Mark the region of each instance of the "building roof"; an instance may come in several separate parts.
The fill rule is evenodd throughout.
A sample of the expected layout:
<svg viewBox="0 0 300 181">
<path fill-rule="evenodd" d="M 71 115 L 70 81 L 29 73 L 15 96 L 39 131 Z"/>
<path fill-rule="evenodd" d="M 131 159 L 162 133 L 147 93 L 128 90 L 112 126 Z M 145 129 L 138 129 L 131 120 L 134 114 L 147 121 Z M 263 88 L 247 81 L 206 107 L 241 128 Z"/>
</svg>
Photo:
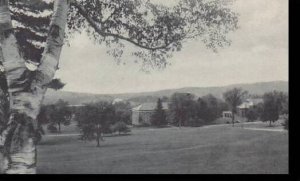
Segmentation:
<svg viewBox="0 0 300 181">
<path fill-rule="evenodd" d="M 248 99 L 253 102 L 254 105 L 256 105 L 263 102 L 263 99 L 261 98 L 255 98 L 251 99 Z"/>
<path fill-rule="evenodd" d="M 150 102 L 152 103 L 145 103 L 141 104 L 138 106 L 133 108 L 132 111 L 154 111 L 156 109 L 157 105 L 156 101 L 155 103 Z M 163 102 L 162 105 L 164 110 L 167 110 L 168 108 L 168 104 L 167 102 Z"/>
<path fill-rule="evenodd" d="M 242 104 L 237 107 L 241 109 L 250 108 L 252 106 L 256 105 L 264 101 L 262 100 L 264 99 L 258 98 L 254 98 L 256 99 L 248 99 L 242 103 Z"/>
<path fill-rule="evenodd" d="M 115 98 L 112 103 L 113 104 L 115 104 L 119 102 L 123 102 L 124 100 L 120 98 Z"/>
<path fill-rule="evenodd" d="M 75 105 L 67 105 L 67 107 L 82 107 L 86 106 L 82 104 L 79 104 Z"/>
</svg>

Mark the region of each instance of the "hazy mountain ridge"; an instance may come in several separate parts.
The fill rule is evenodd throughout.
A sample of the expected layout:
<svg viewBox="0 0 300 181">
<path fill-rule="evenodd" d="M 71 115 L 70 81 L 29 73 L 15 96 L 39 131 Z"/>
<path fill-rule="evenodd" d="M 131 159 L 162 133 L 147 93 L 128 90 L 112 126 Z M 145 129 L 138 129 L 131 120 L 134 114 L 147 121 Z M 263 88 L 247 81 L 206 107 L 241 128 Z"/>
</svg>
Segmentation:
<svg viewBox="0 0 300 181">
<path fill-rule="evenodd" d="M 212 94 L 217 97 L 221 98 L 223 93 L 227 90 L 234 87 L 240 87 L 245 90 L 246 90 L 251 94 L 256 94 L 261 95 L 266 92 L 275 90 L 279 91 L 288 92 L 288 81 L 273 81 L 271 82 L 264 82 L 244 84 L 235 84 L 226 86 L 214 87 L 187 87 L 175 89 L 169 89 L 157 91 L 149 92 L 134 93 L 114 94 L 101 94 L 81 93 L 62 91 L 55 91 L 49 89 L 46 94 L 44 104 L 51 104 L 55 102 L 59 99 L 63 99 L 73 105 L 92 102 L 103 101 L 111 101 L 116 98 L 119 98 L 139 102 L 147 101 L 148 102 L 154 100 L 159 97 L 167 96 L 167 97 L 171 96 L 174 92 L 183 92 L 190 93 L 194 94 L 199 97 L 209 94 Z"/>
</svg>

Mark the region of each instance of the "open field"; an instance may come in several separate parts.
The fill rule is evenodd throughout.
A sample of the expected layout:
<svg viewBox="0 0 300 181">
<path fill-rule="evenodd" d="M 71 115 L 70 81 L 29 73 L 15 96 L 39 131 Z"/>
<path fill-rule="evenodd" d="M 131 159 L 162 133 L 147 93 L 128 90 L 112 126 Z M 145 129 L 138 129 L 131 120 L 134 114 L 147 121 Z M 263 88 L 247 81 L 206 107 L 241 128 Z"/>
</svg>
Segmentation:
<svg viewBox="0 0 300 181">
<path fill-rule="evenodd" d="M 101 174 L 130 173 L 200 173 L 198 174 L 215 173 L 229 174 L 238 173 L 274 173 L 283 174 L 288 173 L 288 131 L 279 132 L 256 130 L 249 130 L 238 127 L 233 128 L 229 125 L 218 125 L 196 128 L 164 128 L 160 129 L 142 128 L 134 128 L 131 135 L 127 136 L 105 137 L 105 141 L 101 143 L 101 147 L 97 149 L 95 141 L 89 142 L 79 141 L 77 136 L 73 134 L 64 136 L 45 136 L 40 144 L 38 148 L 38 173 L 97 173 Z"/>
</svg>

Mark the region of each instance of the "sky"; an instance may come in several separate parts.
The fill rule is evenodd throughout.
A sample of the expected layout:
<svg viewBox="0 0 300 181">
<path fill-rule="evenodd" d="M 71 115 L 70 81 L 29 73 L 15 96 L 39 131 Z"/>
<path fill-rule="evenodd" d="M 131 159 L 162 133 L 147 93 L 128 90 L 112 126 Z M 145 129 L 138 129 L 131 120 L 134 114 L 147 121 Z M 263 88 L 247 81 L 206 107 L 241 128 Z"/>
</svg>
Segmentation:
<svg viewBox="0 0 300 181">
<path fill-rule="evenodd" d="M 96 45 L 88 38 L 86 34 L 77 34 L 70 42 L 70 46 L 64 46 L 61 57 L 56 77 L 60 79 L 67 84 L 62 90 L 69 91 L 107 94 L 152 91 L 166 89 L 186 87 L 197 87 L 220 86 L 239 83 L 250 83 L 283 80 L 288 82 L 288 0 L 237 0 L 232 4 L 232 9 L 239 14 L 239 29 L 228 35 L 232 42 L 231 46 L 221 49 L 216 53 L 204 47 L 202 43 L 197 41 L 191 41 L 185 44 L 180 52 L 176 52 L 170 60 L 171 65 L 162 71 L 156 70 L 149 73 L 142 72 L 137 64 L 131 63 L 133 58 L 129 56 L 123 56 L 126 65 L 118 65 L 114 59 L 105 52 L 108 50 L 104 45 Z M 177 1 L 171 0 L 164 0 L 164 4 L 172 6 Z M 162 3 L 162 0 L 151 0 L 156 3 Z M 128 44 L 129 49 L 135 47 Z"/>
</svg>

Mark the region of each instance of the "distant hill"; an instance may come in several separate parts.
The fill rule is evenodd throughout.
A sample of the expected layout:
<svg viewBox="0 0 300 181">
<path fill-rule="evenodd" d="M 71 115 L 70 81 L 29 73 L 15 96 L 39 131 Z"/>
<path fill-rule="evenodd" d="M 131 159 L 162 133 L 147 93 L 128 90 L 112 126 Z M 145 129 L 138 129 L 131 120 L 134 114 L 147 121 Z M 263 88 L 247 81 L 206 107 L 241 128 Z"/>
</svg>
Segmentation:
<svg viewBox="0 0 300 181">
<path fill-rule="evenodd" d="M 44 103 L 45 104 L 52 104 L 61 99 L 65 101 L 67 101 L 72 105 L 76 105 L 84 103 L 96 102 L 101 101 L 112 101 L 114 98 L 108 95 L 96 94 L 86 93 L 82 93 L 63 91 L 57 91 L 50 89 L 48 89 L 45 96 Z"/>
<path fill-rule="evenodd" d="M 191 93 L 199 97 L 209 94 L 212 94 L 218 98 L 222 98 L 222 94 L 227 90 L 234 87 L 239 87 L 247 91 L 251 94 L 263 95 L 266 92 L 275 90 L 279 91 L 288 92 L 288 81 L 274 81 L 272 82 L 264 82 L 244 84 L 235 84 L 226 86 L 216 87 L 188 87 L 176 89 L 172 89 L 164 90 L 149 92 L 135 93 L 113 94 L 108 95 L 100 94 L 80 93 L 61 91 L 54 91 L 49 89 L 46 94 L 44 104 L 50 104 L 56 102 L 59 98 L 69 102 L 71 104 L 79 104 L 84 103 L 101 101 L 102 100 L 107 101 L 111 101 L 116 98 L 120 98 L 125 100 L 129 100 L 135 102 L 151 102 L 156 101 L 158 97 L 169 96 L 176 92 L 180 92 Z"/>
</svg>

